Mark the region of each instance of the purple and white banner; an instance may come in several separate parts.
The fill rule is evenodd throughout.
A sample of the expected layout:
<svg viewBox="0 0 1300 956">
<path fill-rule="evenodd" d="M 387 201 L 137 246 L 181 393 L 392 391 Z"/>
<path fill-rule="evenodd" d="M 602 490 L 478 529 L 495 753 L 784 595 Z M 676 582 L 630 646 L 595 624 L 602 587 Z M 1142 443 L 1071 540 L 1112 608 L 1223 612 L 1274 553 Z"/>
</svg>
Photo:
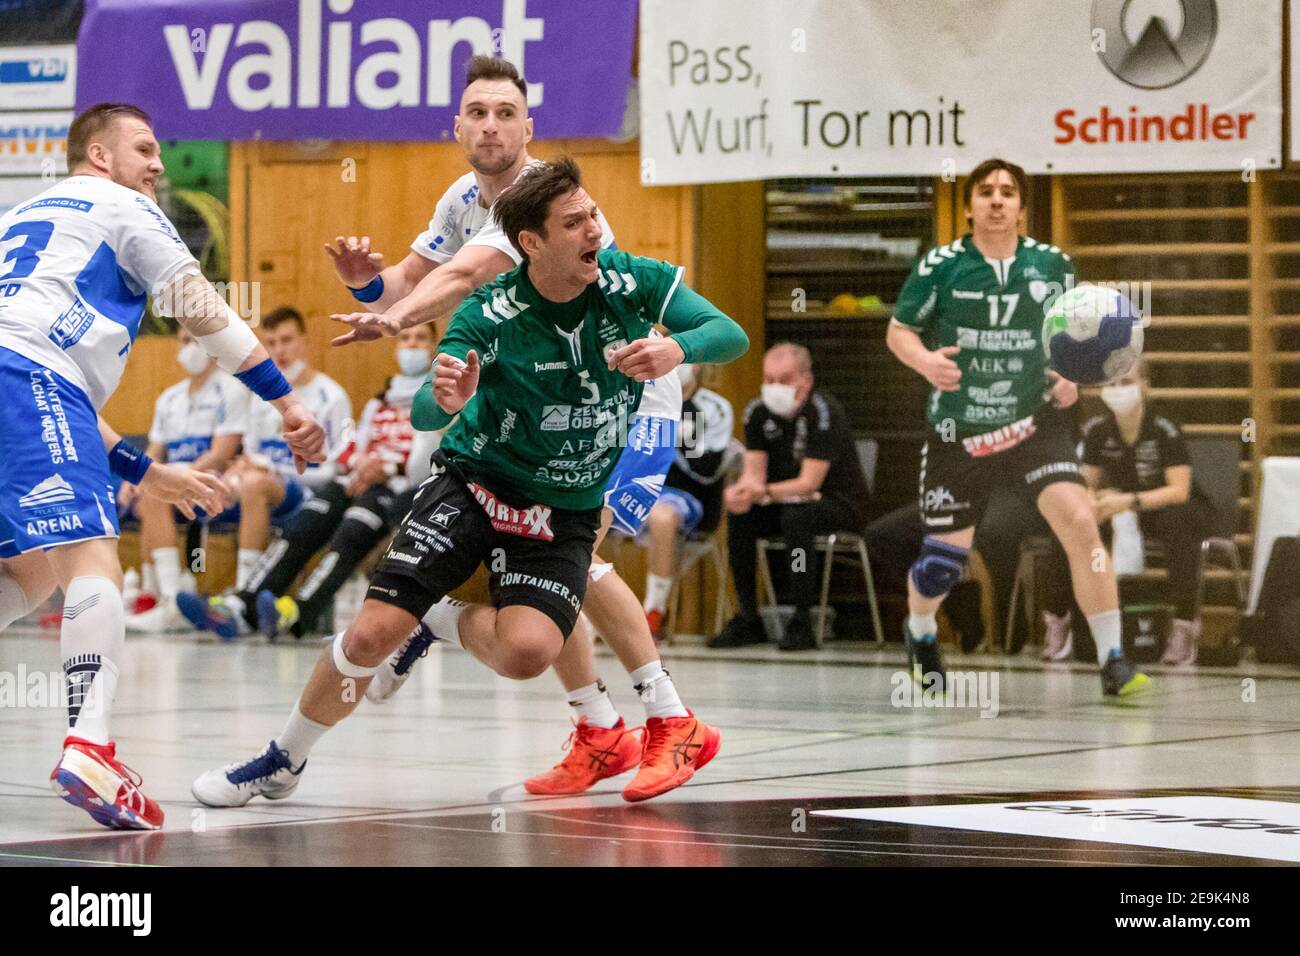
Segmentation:
<svg viewBox="0 0 1300 956">
<path fill-rule="evenodd" d="M 530 110 L 538 138 L 609 136 L 619 132 L 629 85 L 637 0 L 441 0 L 437 4 L 422 0 L 88 0 L 78 42 L 77 108 L 108 100 L 136 103 L 151 113 L 160 136 L 168 138 L 430 140 L 450 138 L 467 63 L 475 53 L 496 53 L 515 63 L 528 82 Z"/>
</svg>

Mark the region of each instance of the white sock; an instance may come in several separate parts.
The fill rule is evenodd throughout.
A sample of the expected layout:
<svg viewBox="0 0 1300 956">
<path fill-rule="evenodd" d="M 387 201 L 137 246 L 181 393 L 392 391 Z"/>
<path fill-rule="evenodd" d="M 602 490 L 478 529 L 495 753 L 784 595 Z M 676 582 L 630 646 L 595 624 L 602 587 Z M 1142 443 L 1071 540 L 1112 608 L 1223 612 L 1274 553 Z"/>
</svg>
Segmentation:
<svg viewBox="0 0 1300 956">
<path fill-rule="evenodd" d="M 239 548 L 237 558 L 237 569 L 236 590 L 244 590 L 251 575 L 263 553 L 261 549 L 253 549 Z"/>
<path fill-rule="evenodd" d="M 671 678 L 659 659 L 633 670 L 630 674 L 633 684 L 645 707 L 647 718 L 688 717 L 688 713 L 681 701 Z"/>
<path fill-rule="evenodd" d="M 16 621 L 32 611 L 29 600 L 16 578 L 0 564 L 0 632 Z"/>
<path fill-rule="evenodd" d="M 907 622 L 912 636 L 917 639 L 929 636 L 934 639 L 937 634 L 937 622 L 936 617 L 933 613 L 928 615 L 921 615 L 909 614 Z"/>
<path fill-rule="evenodd" d="M 173 547 L 155 549 L 151 553 L 157 581 L 157 594 L 161 602 L 174 598 L 179 591 L 180 578 L 181 572 L 178 549 Z"/>
<path fill-rule="evenodd" d="M 621 718 L 613 705 L 603 681 L 597 680 L 597 682 L 567 693 L 567 700 L 574 709 L 579 718 L 585 717 L 590 724 L 606 729 L 610 729 L 617 725 Z"/>
<path fill-rule="evenodd" d="M 114 582 L 101 576 L 78 576 L 71 581 L 66 590 L 61 632 L 61 646 L 68 710 L 69 734 L 97 744 L 107 744 L 110 740 L 109 723 L 118 677 L 117 661 L 121 659 L 125 643 L 124 612 L 121 593 Z"/>
<path fill-rule="evenodd" d="M 156 596 L 158 588 L 158 581 L 155 568 L 151 563 L 143 563 L 141 567 L 141 589 L 143 593 L 152 594 Z"/>
<path fill-rule="evenodd" d="M 653 611 L 666 612 L 667 604 L 673 581 L 672 577 L 663 577 L 653 574 L 646 574 L 646 593 L 642 608 L 647 612 Z"/>
<path fill-rule="evenodd" d="M 309 751 L 330 727 L 308 719 L 301 712 L 296 702 L 293 710 L 281 734 L 274 739 L 277 745 L 288 752 L 291 767 L 295 769 L 299 767 L 306 761 Z"/>
<path fill-rule="evenodd" d="M 1094 640 L 1099 666 L 1103 666 L 1114 651 L 1116 655 L 1121 653 L 1121 612 L 1117 609 L 1088 616 L 1087 620 Z"/>
<path fill-rule="evenodd" d="M 429 626 L 438 640 L 463 648 L 459 632 L 459 621 L 468 604 L 445 597 L 430 608 L 422 620 Z"/>
</svg>

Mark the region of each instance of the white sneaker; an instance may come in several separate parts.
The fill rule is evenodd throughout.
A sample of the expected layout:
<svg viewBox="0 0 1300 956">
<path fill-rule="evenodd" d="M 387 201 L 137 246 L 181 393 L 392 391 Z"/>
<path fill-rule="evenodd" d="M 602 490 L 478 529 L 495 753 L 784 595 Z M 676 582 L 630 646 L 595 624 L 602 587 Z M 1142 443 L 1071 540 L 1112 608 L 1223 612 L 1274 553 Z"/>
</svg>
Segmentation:
<svg viewBox="0 0 1300 956">
<path fill-rule="evenodd" d="M 193 796 L 204 805 L 215 807 L 242 807 L 254 797 L 260 795 L 272 800 L 284 799 L 292 794 L 298 785 L 306 760 L 296 770 L 292 769 L 287 753 L 273 739 L 264 750 L 250 760 L 206 772 L 195 779 L 191 788 Z"/>
<path fill-rule="evenodd" d="M 127 614 L 124 620 L 126 631 L 136 633 L 154 633 L 185 632 L 191 630 L 190 625 L 179 612 L 174 598 L 164 598 L 153 608 L 138 614 Z"/>
<path fill-rule="evenodd" d="M 432 644 L 437 640 L 428 625 L 421 621 L 405 642 L 383 663 L 372 679 L 365 693 L 366 698 L 376 704 L 384 703 L 396 693 L 409 677 L 415 662 L 426 655 Z"/>
<path fill-rule="evenodd" d="M 1058 616 L 1045 610 L 1043 614 L 1046 627 L 1045 644 L 1041 656 L 1042 660 L 1050 662 L 1069 661 L 1072 657 L 1072 630 L 1070 626 L 1070 615 Z"/>
</svg>

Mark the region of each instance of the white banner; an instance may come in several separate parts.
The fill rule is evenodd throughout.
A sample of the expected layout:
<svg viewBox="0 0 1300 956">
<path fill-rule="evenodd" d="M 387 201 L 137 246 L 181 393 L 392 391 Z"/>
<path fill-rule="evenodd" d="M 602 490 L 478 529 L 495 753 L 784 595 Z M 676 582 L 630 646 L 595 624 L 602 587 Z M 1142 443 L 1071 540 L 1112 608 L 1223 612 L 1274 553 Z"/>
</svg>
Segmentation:
<svg viewBox="0 0 1300 956">
<path fill-rule="evenodd" d="M 72 44 L 60 45 L 0 47 L 0 110 L 25 109 L 72 109 L 74 105 L 76 73 L 76 46 Z"/>
<path fill-rule="evenodd" d="M 1289 28 L 1292 54 L 1290 61 L 1289 89 L 1292 97 L 1300 93 L 1300 65 L 1295 54 L 1300 49 L 1297 45 L 1297 39 L 1300 35 L 1300 23 L 1296 22 L 1300 14 L 1300 0 L 1290 0 L 1290 21 Z M 1300 155 L 1300 109 L 1296 108 L 1296 102 L 1293 98 L 1289 114 L 1290 136 L 1290 158 L 1294 163 Z"/>
<path fill-rule="evenodd" d="M 66 151 L 68 131 L 73 118 L 73 112 L 61 112 L 0 113 L 0 175 L 35 174 L 50 177 L 66 175 Z"/>
<path fill-rule="evenodd" d="M 813 811 L 814 815 L 900 823 L 904 824 L 1151 847 L 1300 863 L 1300 804 L 1213 796 L 1189 797 L 1101 799 L 1085 798 L 1040 802 Z"/>
<path fill-rule="evenodd" d="M 642 181 L 669 184 L 750 180 L 785 176 L 940 175 L 964 173 L 986 157 L 1002 156 L 1035 173 L 1259 169 L 1281 165 L 1282 79 L 1281 0 L 843 0 L 641 0 L 640 63 Z"/>
</svg>

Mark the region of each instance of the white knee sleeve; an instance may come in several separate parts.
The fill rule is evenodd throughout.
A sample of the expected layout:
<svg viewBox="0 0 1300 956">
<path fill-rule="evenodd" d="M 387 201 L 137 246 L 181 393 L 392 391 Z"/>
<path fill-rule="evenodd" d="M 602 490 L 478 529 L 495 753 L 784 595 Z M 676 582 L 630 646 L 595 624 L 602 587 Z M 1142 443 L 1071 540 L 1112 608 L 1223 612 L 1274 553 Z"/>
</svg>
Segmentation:
<svg viewBox="0 0 1300 956">
<path fill-rule="evenodd" d="M 377 672 L 382 664 L 371 667 L 366 667 L 353 663 L 347 658 L 343 647 L 345 633 L 339 633 L 332 642 L 333 660 L 335 666 L 345 677 L 358 678 L 371 677 Z"/>
</svg>

